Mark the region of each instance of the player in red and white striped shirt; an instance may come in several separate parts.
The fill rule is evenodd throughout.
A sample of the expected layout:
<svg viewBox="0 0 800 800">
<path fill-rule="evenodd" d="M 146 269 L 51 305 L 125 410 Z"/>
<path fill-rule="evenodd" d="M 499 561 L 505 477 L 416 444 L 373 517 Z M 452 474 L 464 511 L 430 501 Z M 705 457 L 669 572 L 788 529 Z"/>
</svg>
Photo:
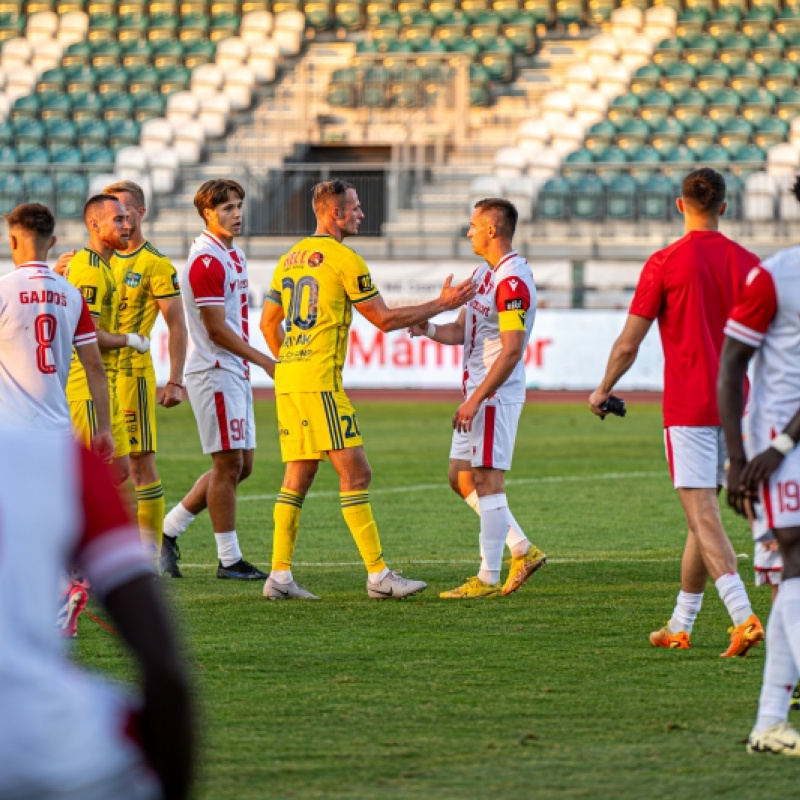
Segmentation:
<svg viewBox="0 0 800 800">
<path fill-rule="evenodd" d="M 105 458 L 114 452 L 110 436 L 109 397 L 94 325 L 82 294 L 48 267 L 46 258 L 54 242 L 55 218 L 46 206 L 33 203 L 19 206 L 4 217 L 9 229 L 9 245 L 16 270 L 0 279 L 0 410 L 4 422 L 24 429 L 71 434 L 71 425 L 65 389 L 70 367 L 73 346 L 86 371 L 97 412 L 98 430 L 93 446 Z"/>
<path fill-rule="evenodd" d="M 186 366 L 186 387 L 197 422 L 204 453 L 212 455 L 212 469 L 200 477 L 182 502 L 173 508 L 165 518 L 162 563 L 173 553 L 174 567 L 164 572 L 178 578 L 176 539 L 203 509 L 208 508 L 217 544 L 219 563 L 216 577 L 241 580 L 265 579 L 267 575 L 242 558 L 235 527 L 237 485 L 251 474 L 255 445 L 255 427 L 249 364 L 256 364 L 273 377 L 275 361 L 249 344 L 248 281 L 245 256 L 242 250 L 233 244 L 233 238 L 241 232 L 244 189 L 233 180 L 215 179 L 203 183 L 195 197 L 195 204 L 207 227 L 193 244 L 181 281 L 182 295 L 187 314 L 189 334 L 194 347 Z"/>
<path fill-rule="evenodd" d="M 767 625 L 767 654 L 756 723 L 747 743 L 749 752 L 772 752 L 800 756 L 800 734 L 787 724 L 792 692 L 800 676 L 800 450 L 794 446 L 800 438 L 800 247 L 796 246 L 778 253 L 750 271 L 743 292 L 726 325 L 719 383 L 719 405 L 729 453 L 728 502 L 736 511 L 751 520 L 754 538 L 758 541 L 775 534 L 783 561 L 783 577 Z M 744 401 L 743 383 L 750 358 L 754 358 L 753 381 L 744 421 L 745 437 L 742 436 Z M 760 514 L 753 515 L 752 503 L 761 503 Z M 800 179 L 795 184 L 794 193 L 800 200 Z"/>
</svg>

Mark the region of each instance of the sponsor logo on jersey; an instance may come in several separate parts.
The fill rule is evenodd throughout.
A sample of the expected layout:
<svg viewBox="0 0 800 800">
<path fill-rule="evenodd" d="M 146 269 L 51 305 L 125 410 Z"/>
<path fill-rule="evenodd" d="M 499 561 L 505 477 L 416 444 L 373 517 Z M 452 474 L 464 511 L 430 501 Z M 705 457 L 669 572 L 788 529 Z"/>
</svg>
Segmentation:
<svg viewBox="0 0 800 800">
<path fill-rule="evenodd" d="M 201 258 L 201 260 L 207 269 L 210 265 L 212 261 L 212 257 L 208 256 Z"/>
<path fill-rule="evenodd" d="M 127 426 L 136 422 L 136 412 L 131 410 L 123 410 L 124 421 Z"/>
<path fill-rule="evenodd" d="M 126 274 L 124 283 L 131 288 L 137 288 L 141 283 L 142 278 L 141 274 L 130 271 Z"/>
<path fill-rule="evenodd" d="M 324 254 L 318 251 L 314 251 L 308 258 L 308 266 L 311 268 L 317 268 L 323 263 L 324 259 Z"/>
<path fill-rule="evenodd" d="M 518 284 L 518 280 L 513 278 L 509 280 L 509 284 L 512 290 L 516 290 Z"/>
<path fill-rule="evenodd" d="M 171 278 L 172 282 L 173 289 L 176 291 L 180 290 L 179 289 L 179 285 L 178 278 L 176 274 L 173 274 Z"/>
<path fill-rule="evenodd" d="M 505 301 L 505 311 L 514 310 L 523 310 L 523 298 L 513 298 Z"/>
<path fill-rule="evenodd" d="M 91 305 L 95 304 L 97 297 L 97 286 L 86 286 L 81 286 L 80 289 L 85 298 L 87 303 Z"/>
<path fill-rule="evenodd" d="M 371 275 L 359 275 L 358 278 L 358 286 L 360 292 L 367 292 L 373 289 Z"/>
</svg>

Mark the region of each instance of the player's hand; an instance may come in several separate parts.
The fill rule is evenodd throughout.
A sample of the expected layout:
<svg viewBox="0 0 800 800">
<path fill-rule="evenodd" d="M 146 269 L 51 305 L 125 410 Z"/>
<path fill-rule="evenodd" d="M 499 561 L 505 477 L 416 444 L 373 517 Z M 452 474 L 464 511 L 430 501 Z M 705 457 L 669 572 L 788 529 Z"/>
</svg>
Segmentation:
<svg viewBox="0 0 800 800">
<path fill-rule="evenodd" d="M 411 326 L 407 329 L 409 336 L 413 338 L 426 335 L 428 323 L 424 323 Z"/>
<path fill-rule="evenodd" d="M 605 392 L 598 388 L 589 396 L 589 407 L 592 413 L 604 419 L 606 415 L 600 408 L 603 403 L 607 400 L 610 395 L 610 392 Z"/>
<path fill-rule="evenodd" d="M 452 310 L 460 307 L 475 296 L 476 292 L 476 287 L 470 278 L 455 286 L 452 286 L 453 275 L 451 274 L 445 279 L 439 299 L 443 305 L 443 310 Z"/>
<path fill-rule="evenodd" d="M 91 443 L 91 450 L 104 462 L 109 462 L 113 460 L 114 454 L 114 444 L 113 437 L 110 431 L 98 431 L 93 437 Z"/>
<path fill-rule="evenodd" d="M 772 475 L 783 463 L 784 457 L 778 450 L 772 447 L 768 447 L 761 453 L 748 462 L 741 473 L 741 482 L 749 493 L 756 497 L 760 485 L 767 483 Z"/>
<path fill-rule="evenodd" d="M 53 269 L 53 271 L 60 275 L 64 275 L 70 261 L 76 255 L 76 250 L 73 249 L 60 255 Z"/>
<path fill-rule="evenodd" d="M 183 401 L 183 397 L 184 387 L 174 381 L 169 381 L 162 389 L 158 399 L 158 403 L 165 408 L 175 407 Z"/>
<path fill-rule="evenodd" d="M 126 334 L 126 346 L 130 347 L 137 351 L 138 353 L 143 354 L 149 351 L 150 347 L 150 341 L 147 337 L 132 333 L 130 334 Z"/>
<path fill-rule="evenodd" d="M 275 367 L 276 361 L 264 354 L 260 354 L 261 357 L 255 363 L 265 371 L 268 375 L 270 377 L 274 379 Z"/>
<path fill-rule="evenodd" d="M 454 416 L 452 424 L 454 429 L 458 432 L 468 432 L 471 430 L 473 421 L 480 407 L 480 403 L 475 401 L 470 397 L 458 408 Z"/>
</svg>

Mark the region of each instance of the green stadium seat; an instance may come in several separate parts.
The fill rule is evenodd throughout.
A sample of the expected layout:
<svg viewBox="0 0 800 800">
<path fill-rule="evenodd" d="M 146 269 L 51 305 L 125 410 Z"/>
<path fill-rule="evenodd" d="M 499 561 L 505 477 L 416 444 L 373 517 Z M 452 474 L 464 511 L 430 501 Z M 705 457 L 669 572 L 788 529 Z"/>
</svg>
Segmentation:
<svg viewBox="0 0 800 800">
<path fill-rule="evenodd" d="M 98 120 L 102 115 L 103 104 L 99 96 L 91 92 L 79 92 L 70 96 L 70 100 L 72 111 L 72 117 L 75 122 L 80 122 L 86 120 Z"/>
<path fill-rule="evenodd" d="M 742 33 L 733 33 L 721 39 L 718 50 L 718 57 L 720 62 L 730 69 L 735 69 L 747 63 L 752 45 L 751 40 Z"/>
<path fill-rule="evenodd" d="M 684 164 L 693 163 L 695 159 L 693 152 L 684 144 L 680 144 L 675 147 L 662 153 L 662 161 L 668 164 L 674 164 L 679 163 Z"/>
<path fill-rule="evenodd" d="M 46 148 L 32 144 L 19 143 L 17 147 L 18 157 L 18 163 L 27 165 L 34 164 L 47 164 L 49 161 L 49 155 Z M 33 197 L 29 196 L 27 201 L 31 202 L 35 200 Z M 30 170 L 25 173 L 31 176 Z"/>
<path fill-rule="evenodd" d="M 609 105 L 607 115 L 608 119 L 616 125 L 618 125 L 631 118 L 638 112 L 640 105 L 640 101 L 635 95 L 629 94 L 623 94 L 613 99 Z"/>
<path fill-rule="evenodd" d="M 8 121 L 0 122 L 0 148 L 7 148 L 13 145 L 14 141 L 14 125 Z"/>
<path fill-rule="evenodd" d="M 617 130 L 616 139 L 616 143 L 628 156 L 641 149 L 647 140 L 650 134 L 650 128 L 646 122 L 641 118 L 633 118 L 622 123 Z"/>
<path fill-rule="evenodd" d="M 384 15 L 394 12 L 394 5 L 392 0 L 370 0 L 366 6 L 365 13 L 368 26 L 372 27 L 379 24 Z"/>
<path fill-rule="evenodd" d="M 564 178 L 559 176 L 547 180 L 542 187 L 537 198 L 537 219 L 548 221 L 562 221 L 568 219 L 570 188 L 570 183 Z"/>
<path fill-rule="evenodd" d="M 709 15 L 704 11 L 688 9 L 679 14 L 676 24 L 675 35 L 682 38 L 690 38 L 702 33 L 705 27 Z"/>
<path fill-rule="evenodd" d="M 191 70 L 199 66 L 209 63 L 213 60 L 215 53 L 215 48 L 212 42 L 201 40 L 196 40 L 188 43 L 184 45 L 184 65 Z"/>
<path fill-rule="evenodd" d="M 120 67 L 116 68 L 111 68 L 97 71 L 97 91 L 102 97 L 110 93 L 122 92 L 127 90 L 129 78 L 127 71 Z"/>
<path fill-rule="evenodd" d="M 127 69 L 148 66 L 152 64 L 154 56 L 154 46 L 145 39 L 141 38 L 129 42 L 123 46 L 121 56 L 121 63 Z"/>
<path fill-rule="evenodd" d="M 736 152 L 735 159 L 737 165 L 736 169 L 740 175 L 745 176 L 754 171 L 758 171 L 766 160 L 766 153 L 756 145 L 751 144 L 745 146 Z M 754 164 L 754 167 L 744 168 L 737 166 L 741 162 L 750 162 Z"/>
<path fill-rule="evenodd" d="M 477 58 L 480 53 L 479 45 L 473 40 L 469 39 L 456 39 L 445 43 L 448 49 L 453 52 L 470 55 L 473 59 Z"/>
<path fill-rule="evenodd" d="M 663 73 L 661 84 L 664 90 L 672 96 L 676 96 L 692 86 L 696 77 L 696 70 L 688 64 L 684 63 L 677 63 L 666 68 Z"/>
<path fill-rule="evenodd" d="M 9 112 L 9 119 L 15 123 L 27 120 L 35 121 L 38 118 L 40 109 L 39 104 L 39 97 L 36 95 L 28 95 L 16 99 L 13 104 Z"/>
<path fill-rule="evenodd" d="M 730 8 L 726 9 L 722 8 L 716 11 L 708 20 L 706 28 L 709 34 L 717 39 L 721 39 L 736 32 L 743 14 L 740 10 Z"/>
<path fill-rule="evenodd" d="M 91 61 L 92 49 L 91 45 L 85 41 L 81 41 L 69 45 L 63 54 L 61 63 L 62 67 L 76 67 L 89 66 Z"/>
<path fill-rule="evenodd" d="M 137 41 L 144 37 L 148 27 L 148 23 L 146 17 L 140 13 L 130 13 L 124 14 L 120 13 L 117 29 L 117 37 L 119 42 L 123 44 Z"/>
<path fill-rule="evenodd" d="M 100 14 L 90 15 L 89 23 L 89 27 L 87 31 L 87 40 L 93 44 L 105 41 L 114 41 L 117 35 L 118 19 L 116 13 Z"/>
<path fill-rule="evenodd" d="M 148 93 L 143 93 L 134 96 L 134 120 L 141 125 L 146 120 L 164 116 L 166 103 L 166 94 Z"/>
<path fill-rule="evenodd" d="M 213 42 L 218 43 L 223 40 L 234 36 L 238 33 L 241 23 L 241 19 L 238 15 L 229 13 L 217 14 L 212 14 L 209 25 L 208 37 Z M 325 19 L 325 30 L 333 25 L 333 14 L 331 4 L 327 3 L 327 16 Z M 322 21 L 322 17 L 318 17 L 318 22 Z"/>
<path fill-rule="evenodd" d="M 634 220 L 636 213 L 636 199 L 637 183 L 631 175 L 619 175 L 614 177 L 606 187 L 605 208 L 605 217 L 612 220 Z"/>
<path fill-rule="evenodd" d="M 718 46 L 717 40 L 713 37 L 707 34 L 701 34 L 685 40 L 682 54 L 685 61 L 699 72 L 705 69 L 714 59 L 716 55 Z"/>
<path fill-rule="evenodd" d="M 689 89 L 678 95 L 674 100 L 673 109 L 673 113 L 675 117 L 681 124 L 686 125 L 690 124 L 695 120 L 703 116 L 705 112 L 707 104 L 707 100 L 705 95 L 697 89 Z"/>
<path fill-rule="evenodd" d="M 661 80 L 661 70 L 653 64 L 647 64 L 637 69 L 631 78 L 630 91 L 640 97 L 658 88 Z"/>
<path fill-rule="evenodd" d="M 554 14 L 553 3 L 549 0 L 523 0 L 523 7 L 524 11 L 532 15 L 538 30 L 538 26 L 546 26 L 554 19 Z"/>
<path fill-rule="evenodd" d="M 750 60 L 749 62 L 738 68 L 731 71 L 730 84 L 732 89 L 742 95 L 751 90 L 760 86 L 764 70 L 757 64 Z"/>
<path fill-rule="evenodd" d="M 488 0 L 461 0 L 461 10 L 466 16 L 468 20 L 472 21 L 476 20 L 479 16 L 489 8 Z"/>
<path fill-rule="evenodd" d="M 741 23 L 741 30 L 743 34 L 752 40 L 755 40 L 770 30 L 772 26 L 772 20 L 776 14 L 773 11 L 766 9 L 751 8 L 744 16 Z"/>
<path fill-rule="evenodd" d="M 168 12 L 151 15 L 147 31 L 147 38 L 154 46 L 162 42 L 173 41 L 177 35 L 179 24 L 179 20 L 176 14 Z"/>
<path fill-rule="evenodd" d="M 751 7 L 754 9 L 769 11 L 773 14 L 777 14 L 781 10 L 782 0 L 751 0 Z"/>
<path fill-rule="evenodd" d="M 328 104 L 334 107 L 355 107 L 356 88 L 350 81 L 338 81 L 333 78 L 329 84 L 326 97 Z"/>
<path fill-rule="evenodd" d="M 758 128 L 761 124 L 763 120 L 770 116 L 774 111 L 776 102 L 775 96 L 767 90 L 762 88 L 754 88 L 742 93 L 742 103 L 741 112 L 746 119 Z"/>
<path fill-rule="evenodd" d="M 183 65 L 184 53 L 184 49 L 180 42 L 173 40 L 163 40 L 152 44 L 152 62 L 155 67 L 159 69 Z"/>
<path fill-rule="evenodd" d="M 742 102 L 741 96 L 736 92 L 729 88 L 715 91 L 708 100 L 708 106 L 707 110 L 708 116 L 720 126 L 723 126 L 734 117 L 738 115 Z"/>
<path fill-rule="evenodd" d="M 334 7 L 334 21 L 336 26 L 348 30 L 356 30 L 361 28 L 363 23 L 362 12 L 362 4 L 356 0 L 344 0 L 346 1 L 336 3 Z"/>
<path fill-rule="evenodd" d="M 726 148 L 716 144 L 710 144 L 708 145 L 700 145 L 696 148 L 689 148 L 695 155 L 698 161 L 705 165 L 710 165 L 718 168 L 721 165 L 728 165 L 731 161 L 731 155 Z"/>
<path fill-rule="evenodd" d="M 567 28 L 580 26 L 583 21 L 583 3 L 579 0 L 555 0 L 555 20 L 556 24 Z"/>
<path fill-rule="evenodd" d="M 65 68 L 65 82 L 66 90 L 69 95 L 86 92 L 94 92 L 97 77 L 95 71 L 90 67 L 85 67 Z"/>
<path fill-rule="evenodd" d="M 800 73 L 800 68 L 797 64 L 786 61 L 781 61 L 765 71 L 763 81 L 764 87 L 768 90 L 772 92 L 777 96 L 786 90 L 794 87 L 798 80 Z"/>
<path fill-rule="evenodd" d="M 726 186 L 726 191 L 725 198 L 727 206 L 723 216 L 725 220 L 729 220 L 734 221 L 739 219 L 741 215 L 741 197 L 743 190 L 743 185 L 741 179 L 732 173 L 728 172 L 723 175 Z"/>
<path fill-rule="evenodd" d="M 84 204 L 88 193 L 88 181 L 83 175 L 75 173 L 58 173 L 56 179 L 56 216 L 60 218 L 75 219 L 82 217 Z M 80 153 L 76 154 L 80 157 Z"/>
<path fill-rule="evenodd" d="M 489 105 L 490 95 L 487 86 L 484 84 L 480 84 L 470 83 L 469 90 L 469 104 L 473 107 L 485 107 Z"/>
<path fill-rule="evenodd" d="M 769 31 L 753 41 L 753 45 L 751 51 L 751 57 L 758 65 L 764 69 L 768 69 L 775 64 L 781 61 L 785 43 L 783 37 L 773 31 Z"/>
<path fill-rule="evenodd" d="M 50 119 L 44 123 L 45 140 L 48 146 L 52 146 L 54 142 L 66 142 L 71 145 L 76 141 L 77 128 L 76 124 L 68 120 L 60 119 Z"/>
<path fill-rule="evenodd" d="M 492 49 L 483 53 L 480 59 L 481 64 L 486 68 L 492 80 L 505 82 L 511 78 L 513 63 L 513 52 L 508 44 L 499 40 Z"/>
<path fill-rule="evenodd" d="M 60 68 L 56 68 L 47 70 L 40 76 L 36 86 L 36 94 L 59 93 L 64 92 L 66 75 L 64 70 Z"/>
<path fill-rule="evenodd" d="M 657 90 L 644 97 L 639 108 L 639 113 L 642 119 L 649 124 L 653 125 L 669 116 L 673 108 L 674 102 L 674 98 L 668 92 L 661 90 Z"/>
<path fill-rule="evenodd" d="M 588 149 L 583 148 L 572 152 L 567 155 L 562 164 L 562 172 L 564 176 L 569 179 L 582 175 L 587 171 L 582 168 L 574 168 L 574 165 L 584 165 L 594 163 L 597 159 Z"/>
<path fill-rule="evenodd" d="M 584 144 L 585 149 L 588 150 L 592 157 L 603 152 L 610 146 L 616 135 L 616 129 L 614 125 L 605 119 L 592 125 L 588 130 L 585 137 Z"/>
<path fill-rule="evenodd" d="M 583 221 L 600 221 L 604 214 L 604 186 L 602 181 L 598 176 L 591 173 L 586 173 L 570 180 L 569 185 L 570 192 L 569 203 L 569 210 L 571 218 Z"/>
<path fill-rule="evenodd" d="M 513 23 L 509 23 L 502 26 L 502 34 L 507 42 L 511 45 L 515 53 L 526 54 L 532 54 L 535 48 L 535 37 L 533 27 L 527 24 Z"/>
<path fill-rule="evenodd" d="M 706 16 L 710 16 L 714 8 L 714 4 L 713 0 L 684 0 L 686 9 L 703 12 Z"/>
<path fill-rule="evenodd" d="M 676 38 L 662 40 L 653 51 L 653 63 L 662 70 L 679 62 L 681 58 L 683 49 L 683 40 Z"/>
<path fill-rule="evenodd" d="M 793 87 L 789 87 L 776 93 L 776 113 L 779 118 L 788 122 L 800 115 L 800 89 Z"/>
<path fill-rule="evenodd" d="M 140 136 L 140 127 L 134 120 L 125 118 L 127 119 L 115 119 L 109 122 L 108 127 L 109 136 L 108 141 L 109 146 L 113 149 L 117 149 L 138 144 Z"/>
<path fill-rule="evenodd" d="M 637 180 L 650 175 L 657 173 L 661 167 L 662 157 L 661 152 L 651 145 L 646 145 L 630 155 L 630 165 L 631 175 Z"/>
<path fill-rule="evenodd" d="M 95 70 L 102 70 L 119 67 L 121 63 L 122 51 L 121 45 L 115 41 L 100 41 L 92 46 L 92 50 L 90 64 Z"/>
<path fill-rule="evenodd" d="M 414 46 L 409 42 L 400 39 L 387 42 L 385 52 L 390 54 L 393 53 L 414 53 Z"/>
<path fill-rule="evenodd" d="M 741 117 L 735 117 L 719 128 L 719 138 L 720 144 L 730 151 L 731 151 L 748 143 L 753 133 L 754 128 L 748 121 Z"/>
<path fill-rule="evenodd" d="M 594 157 L 593 161 L 598 164 L 596 171 L 598 177 L 607 182 L 614 176 L 620 174 L 627 172 L 627 166 L 629 162 L 628 154 L 621 148 L 613 144 L 602 153 Z"/>
<path fill-rule="evenodd" d="M 132 117 L 134 108 L 133 98 L 126 94 L 110 92 L 103 97 L 103 105 L 102 118 L 108 123 L 124 120 L 128 120 Z"/>
<path fill-rule="evenodd" d="M 716 61 L 705 67 L 697 77 L 696 82 L 697 89 L 706 94 L 725 87 L 730 77 L 730 71 L 725 65 Z"/>
<path fill-rule="evenodd" d="M 657 174 L 648 176 L 639 182 L 638 189 L 638 214 L 641 219 L 654 221 L 666 221 L 672 218 L 676 194 L 670 179 L 664 175 Z"/>
<path fill-rule="evenodd" d="M 669 151 L 682 141 L 685 134 L 685 128 L 683 124 L 675 118 L 670 117 L 657 123 L 653 128 L 650 137 L 650 141 L 653 148 L 660 154 L 662 154 Z"/>
<path fill-rule="evenodd" d="M 792 37 L 800 33 L 800 7 L 794 7 L 788 6 L 783 8 L 773 23 L 774 30 L 780 35 L 784 37 Z"/>
<path fill-rule="evenodd" d="M 160 87 L 160 76 L 158 70 L 150 66 L 138 67 L 127 70 L 128 78 L 128 89 L 130 93 L 135 96 L 139 94 L 154 94 L 158 92 Z"/>
<path fill-rule="evenodd" d="M 181 16 L 178 31 L 178 38 L 181 42 L 186 43 L 201 41 L 206 41 L 209 35 L 210 19 L 208 15 L 204 14 L 194 14 L 190 16 Z"/>
<path fill-rule="evenodd" d="M 18 205 L 23 201 L 23 190 L 21 178 L 16 174 L 3 171 L 0 175 L 0 213 L 5 214 L 9 213 Z"/>
<path fill-rule="evenodd" d="M 692 151 L 696 152 L 707 147 L 716 141 L 718 133 L 718 127 L 711 119 L 699 119 L 687 127 L 684 142 Z"/>
<path fill-rule="evenodd" d="M 114 155 L 112 150 L 106 146 L 90 143 L 80 149 L 82 157 L 84 163 L 92 165 L 97 173 L 101 173 L 106 172 L 108 167 L 113 167 L 114 163 Z"/>
<path fill-rule="evenodd" d="M 398 81 L 390 85 L 389 95 L 391 104 L 395 107 L 400 108 L 415 108 L 421 105 L 418 90 L 419 84 L 411 81 Z"/>
<path fill-rule="evenodd" d="M 17 156 L 15 148 L 3 144 L 0 148 L 0 165 L 5 166 L 14 166 L 17 162 Z"/>
<path fill-rule="evenodd" d="M 763 150 L 767 150 L 776 144 L 788 141 L 789 125 L 787 122 L 776 117 L 772 116 L 765 119 L 759 124 L 753 136 L 753 143 Z"/>
<path fill-rule="evenodd" d="M 106 123 L 98 119 L 87 119 L 76 122 L 76 143 L 80 149 L 88 145 L 95 146 L 104 146 L 108 138 L 108 131 Z"/>
</svg>

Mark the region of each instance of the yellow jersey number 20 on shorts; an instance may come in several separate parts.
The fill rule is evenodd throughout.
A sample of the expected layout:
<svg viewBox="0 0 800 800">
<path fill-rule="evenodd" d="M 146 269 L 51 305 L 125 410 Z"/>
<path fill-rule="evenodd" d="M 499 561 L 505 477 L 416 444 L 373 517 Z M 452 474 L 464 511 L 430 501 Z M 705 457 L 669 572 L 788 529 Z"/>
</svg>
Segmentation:
<svg viewBox="0 0 800 800">
<path fill-rule="evenodd" d="M 282 460 L 286 462 L 304 460 L 322 460 L 328 451 L 357 447 L 363 444 L 355 412 L 351 402 L 344 392 L 323 392 L 276 394 L 276 403 Z"/>
</svg>

